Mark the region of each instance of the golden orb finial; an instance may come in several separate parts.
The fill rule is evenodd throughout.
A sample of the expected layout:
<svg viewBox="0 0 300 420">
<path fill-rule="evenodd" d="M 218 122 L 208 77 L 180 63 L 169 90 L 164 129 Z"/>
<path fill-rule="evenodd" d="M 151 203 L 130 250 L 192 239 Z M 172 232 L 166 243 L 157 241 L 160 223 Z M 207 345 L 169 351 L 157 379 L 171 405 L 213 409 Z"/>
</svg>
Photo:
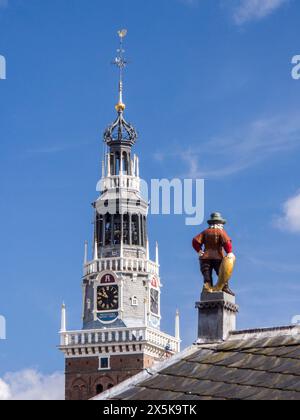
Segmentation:
<svg viewBox="0 0 300 420">
<path fill-rule="evenodd" d="M 122 29 L 118 31 L 118 34 L 120 38 L 125 38 L 127 36 L 128 30 L 126 29 Z"/>
<path fill-rule="evenodd" d="M 116 111 L 119 112 L 124 112 L 126 108 L 126 105 L 122 102 L 120 101 L 115 107 Z"/>
</svg>

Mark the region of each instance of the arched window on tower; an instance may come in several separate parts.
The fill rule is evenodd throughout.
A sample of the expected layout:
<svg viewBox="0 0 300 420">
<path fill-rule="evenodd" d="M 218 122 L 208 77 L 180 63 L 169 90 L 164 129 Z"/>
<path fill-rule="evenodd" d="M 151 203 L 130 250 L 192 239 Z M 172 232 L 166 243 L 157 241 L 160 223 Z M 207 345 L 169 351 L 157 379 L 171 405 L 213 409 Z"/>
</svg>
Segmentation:
<svg viewBox="0 0 300 420">
<path fill-rule="evenodd" d="M 114 175 L 114 154 L 110 154 L 110 174 L 113 175 Z"/>
<path fill-rule="evenodd" d="M 128 156 L 126 152 L 123 152 L 122 157 L 122 161 L 123 173 L 124 175 L 128 175 Z"/>
<path fill-rule="evenodd" d="M 129 214 L 124 214 L 123 219 L 123 242 L 125 245 L 129 245 L 130 236 L 129 235 Z"/>
<path fill-rule="evenodd" d="M 111 244 L 112 225 L 112 219 L 110 214 L 106 214 L 105 219 L 105 244 L 106 246 Z"/>
<path fill-rule="evenodd" d="M 96 229 L 97 243 L 99 247 L 103 246 L 103 230 L 104 222 L 103 224 L 104 218 L 104 216 L 97 213 L 96 218 Z"/>
<path fill-rule="evenodd" d="M 112 384 L 108 384 L 107 388 L 108 390 L 114 387 L 114 385 Z"/>
<path fill-rule="evenodd" d="M 140 219 L 141 233 L 141 246 L 144 247 L 145 247 L 144 240 L 144 228 L 143 217 L 144 216 L 140 215 Z"/>
<path fill-rule="evenodd" d="M 120 173 L 120 155 L 118 151 L 115 155 L 115 175 L 119 175 Z"/>
<path fill-rule="evenodd" d="M 116 214 L 114 218 L 114 226 L 113 231 L 114 245 L 120 245 L 121 241 L 121 216 L 120 214 Z"/>
<path fill-rule="evenodd" d="M 96 387 L 96 395 L 100 395 L 99 394 L 103 393 L 104 389 L 103 385 L 101 384 L 97 384 Z"/>
<path fill-rule="evenodd" d="M 139 244 L 139 218 L 136 214 L 132 216 L 132 245 L 138 246 Z"/>
<path fill-rule="evenodd" d="M 143 216 L 143 220 L 144 232 L 144 246 L 146 246 L 147 242 L 147 221 L 146 216 Z"/>
</svg>

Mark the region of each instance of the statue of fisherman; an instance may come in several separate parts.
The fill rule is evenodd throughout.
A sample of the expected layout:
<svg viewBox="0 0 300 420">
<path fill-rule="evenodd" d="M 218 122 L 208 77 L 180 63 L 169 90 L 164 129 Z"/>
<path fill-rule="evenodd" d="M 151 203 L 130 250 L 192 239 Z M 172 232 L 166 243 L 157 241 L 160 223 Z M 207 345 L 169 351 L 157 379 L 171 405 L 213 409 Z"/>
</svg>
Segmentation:
<svg viewBox="0 0 300 420">
<path fill-rule="evenodd" d="M 228 284 L 233 272 L 236 258 L 233 252 L 232 242 L 224 228 L 226 221 L 222 216 L 221 213 L 215 212 L 208 221 L 208 228 L 193 239 L 193 247 L 199 255 L 200 261 L 201 272 L 204 278 L 204 287 L 203 291 L 208 293 L 219 292 L 224 292 L 234 296 L 235 295 L 230 289 Z M 214 270 L 218 276 L 218 283 L 214 287 L 213 280 L 213 276 Z M 226 251 L 227 256 L 224 255 Z"/>
</svg>

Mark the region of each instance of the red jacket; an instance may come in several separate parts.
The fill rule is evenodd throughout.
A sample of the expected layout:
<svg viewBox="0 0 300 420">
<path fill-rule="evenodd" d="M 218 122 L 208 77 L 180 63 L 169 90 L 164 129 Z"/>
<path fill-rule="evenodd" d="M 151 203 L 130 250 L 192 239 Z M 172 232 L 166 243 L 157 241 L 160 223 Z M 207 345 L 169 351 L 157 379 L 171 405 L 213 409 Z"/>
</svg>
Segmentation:
<svg viewBox="0 0 300 420">
<path fill-rule="evenodd" d="M 232 242 L 230 238 L 224 229 L 213 228 L 209 228 L 197 236 L 193 240 L 193 247 L 198 254 L 202 250 L 204 250 L 204 254 L 200 259 L 215 259 L 219 260 L 224 258 L 225 255 L 223 249 L 228 253 L 232 253 Z"/>
</svg>

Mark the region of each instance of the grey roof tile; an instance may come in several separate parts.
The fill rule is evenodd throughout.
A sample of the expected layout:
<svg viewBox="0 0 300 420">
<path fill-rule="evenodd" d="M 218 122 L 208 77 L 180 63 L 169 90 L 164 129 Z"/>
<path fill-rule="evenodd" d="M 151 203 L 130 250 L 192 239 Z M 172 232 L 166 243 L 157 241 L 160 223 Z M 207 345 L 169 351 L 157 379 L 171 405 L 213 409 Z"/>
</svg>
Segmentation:
<svg viewBox="0 0 300 420">
<path fill-rule="evenodd" d="M 285 390 L 299 392 L 300 394 L 300 378 L 296 376 L 288 375 L 280 375 L 280 378 L 277 385 L 279 389 Z"/>
<path fill-rule="evenodd" d="M 218 351 L 235 351 L 240 350 L 244 348 L 246 348 L 245 345 L 245 341 L 243 340 L 235 340 L 231 341 L 228 341 L 223 343 L 218 347 Z M 251 340 L 247 340 L 247 348 L 255 348 L 254 344 L 258 340 L 252 339 Z"/>
<path fill-rule="evenodd" d="M 251 370 L 268 371 L 277 367 L 281 365 L 282 361 L 281 359 L 274 357 L 269 357 L 261 355 L 257 355 L 247 354 L 240 353 L 241 359 L 237 362 L 233 363 L 229 365 L 229 367 L 238 368 L 249 369 Z"/>
<path fill-rule="evenodd" d="M 166 369 L 161 372 L 163 374 L 173 375 L 178 376 L 194 378 L 198 378 L 202 371 L 205 371 L 212 367 L 209 365 L 207 365 L 183 361 L 177 364 L 173 365 Z"/>
<path fill-rule="evenodd" d="M 193 391 L 193 386 L 198 380 L 194 380 L 185 378 L 167 375 L 157 375 L 157 376 L 143 383 L 143 386 L 147 388 L 175 391 L 184 393 Z"/>
<path fill-rule="evenodd" d="M 274 372 L 278 373 L 296 375 L 300 377 L 300 360 L 284 358 L 279 360 L 281 360 L 281 362 L 279 366 L 274 366 L 273 368 L 269 369 L 270 372 Z"/>
<path fill-rule="evenodd" d="M 211 357 L 216 354 L 219 354 L 212 350 L 201 349 L 192 355 L 182 360 L 188 361 L 203 362 L 207 357 Z"/>
<path fill-rule="evenodd" d="M 127 400 L 136 399 L 138 393 L 145 390 L 145 388 L 140 388 L 134 387 L 124 392 L 118 396 L 118 399 L 121 400 Z"/>
<path fill-rule="evenodd" d="M 201 359 L 201 355 L 197 355 L 193 358 L 188 361 L 192 362 L 195 362 L 208 364 L 225 365 L 225 366 L 244 359 L 245 355 L 239 352 L 215 352 L 210 355 L 207 355 L 205 358 Z"/>
<path fill-rule="evenodd" d="M 283 346 L 281 347 L 273 347 L 256 349 L 255 351 L 252 349 L 246 349 L 245 352 L 248 353 L 261 355 L 279 357 L 287 357 L 297 349 L 297 346 Z"/>
<path fill-rule="evenodd" d="M 141 389 L 137 388 L 137 392 L 134 398 L 130 398 L 133 400 L 148 401 L 153 401 L 174 400 L 181 400 L 182 396 L 182 394 L 178 392 L 164 391 L 163 393 L 161 390 L 151 389 L 147 389 L 143 388 Z"/>
<path fill-rule="evenodd" d="M 244 359 L 245 359 L 246 355 L 240 352 L 228 352 L 226 357 L 218 363 L 215 364 L 219 365 L 227 367 L 234 366 L 239 366 L 242 364 Z"/>
<path fill-rule="evenodd" d="M 213 397 L 216 398 L 221 397 L 225 399 L 238 400 L 243 400 L 257 394 L 257 390 L 258 389 L 244 386 L 237 387 L 235 384 L 226 384 L 224 383 L 218 387 L 213 393 Z"/>
<path fill-rule="evenodd" d="M 217 392 L 224 384 L 221 382 L 214 382 L 206 380 L 197 380 L 193 382 L 192 390 L 191 388 L 190 392 L 193 394 L 200 395 L 200 396 L 215 397 Z"/>
<path fill-rule="evenodd" d="M 264 389 L 266 390 L 262 390 L 256 395 L 246 399 L 253 400 L 300 400 L 300 394 L 298 393 L 281 391 L 279 390 L 274 390 Z"/>
<path fill-rule="evenodd" d="M 280 356 L 286 356 L 289 358 L 296 359 L 300 360 L 300 346 L 297 347 L 295 346 L 287 348 L 279 349 L 277 350 L 279 350 L 277 354 L 275 355 Z M 286 354 L 285 350 L 289 349 L 289 352 L 287 353 Z M 281 353 L 280 354 L 280 349 L 283 352 Z"/>
<path fill-rule="evenodd" d="M 211 401 L 213 398 L 210 396 L 203 396 L 197 395 L 185 394 L 181 396 L 181 400 L 184 401 L 189 401 L 206 400 Z"/>
</svg>

